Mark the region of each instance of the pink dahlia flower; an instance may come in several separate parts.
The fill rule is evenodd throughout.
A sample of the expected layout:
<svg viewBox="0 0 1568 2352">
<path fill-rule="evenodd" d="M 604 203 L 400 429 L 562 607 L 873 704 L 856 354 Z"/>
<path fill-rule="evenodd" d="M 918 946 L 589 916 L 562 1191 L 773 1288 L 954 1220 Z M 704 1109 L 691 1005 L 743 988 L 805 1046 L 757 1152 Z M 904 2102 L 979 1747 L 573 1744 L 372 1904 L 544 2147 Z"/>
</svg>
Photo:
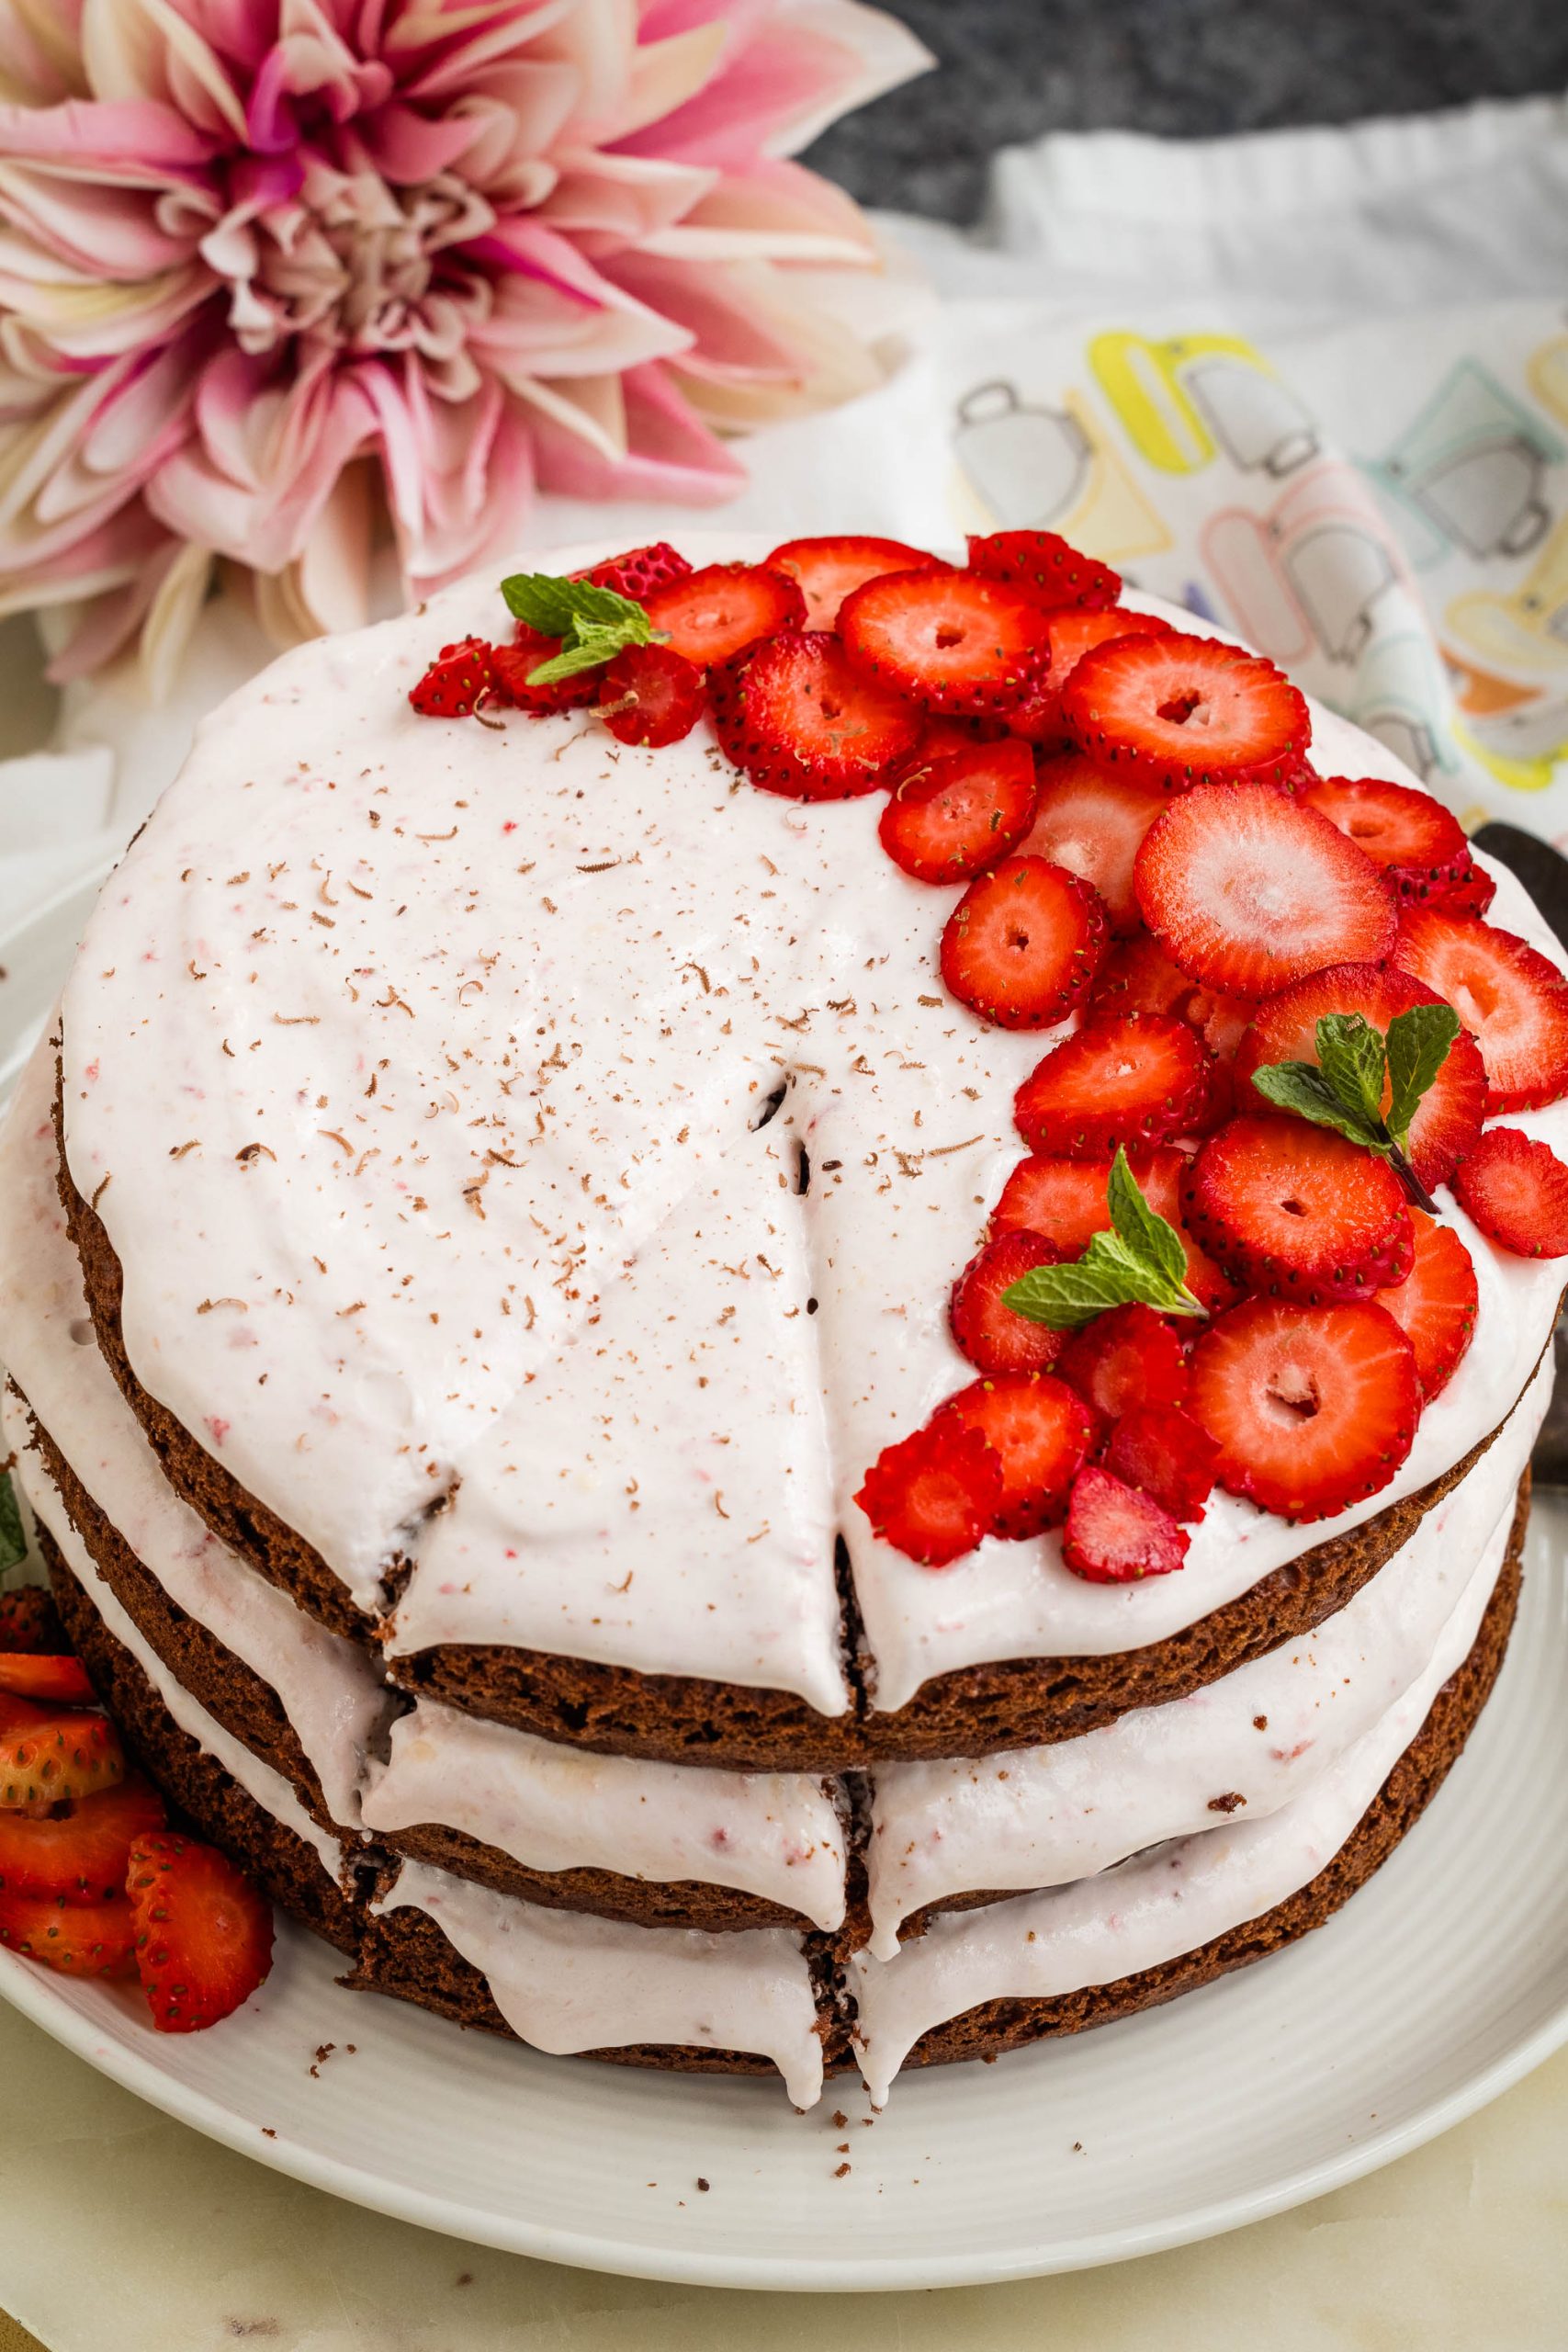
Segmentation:
<svg viewBox="0 0 1568 2352">
<path fill-rule="evenodd" d="M 873 367 L 811 303 L 809 265 L 866 265 L 875 259 L 866 223 L 845 196 L 785 158 L 844 109 L 918 70 L 924 53 L 887 18 L 846 0 L 0 0 L 0 610 L 57 605 L 58 675 L 83 674 L 143 632 L 169 655 L 200 606 L 215 560 L 245 568 L 274 633 L 293 636 L 362 617 L 370 545 L 388 518 L 409 593 L 419 594 L 513 542 L 535 484 L 584 495 L 722 497 L 740 473 L 716 432 L 846 394 L 872 379 Z"/>
</svg>

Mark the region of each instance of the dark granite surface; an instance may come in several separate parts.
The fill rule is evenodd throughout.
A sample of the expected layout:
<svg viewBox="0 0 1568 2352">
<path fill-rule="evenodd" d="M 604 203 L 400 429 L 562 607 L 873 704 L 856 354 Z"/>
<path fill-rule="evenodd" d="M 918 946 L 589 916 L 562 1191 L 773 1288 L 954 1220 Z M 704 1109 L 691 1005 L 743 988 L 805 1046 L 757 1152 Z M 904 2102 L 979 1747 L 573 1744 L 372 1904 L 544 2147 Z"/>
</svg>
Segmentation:
<svg viewBox="0 0 1568 2352">
<path fill-rule="evenodd" d="M 1568 89 L 1568 6 L 1561 0 L 880 0 L 914 28 L 942 66 L 833 127 L 807 159 L 864 201 L 968 221 L 981 209 L 987 158 L 995 148 L 1060 129 L 1130 128 L 1165 135 L 1199 136 L 1460 105 L 1474 97 Z"/>
</svg>

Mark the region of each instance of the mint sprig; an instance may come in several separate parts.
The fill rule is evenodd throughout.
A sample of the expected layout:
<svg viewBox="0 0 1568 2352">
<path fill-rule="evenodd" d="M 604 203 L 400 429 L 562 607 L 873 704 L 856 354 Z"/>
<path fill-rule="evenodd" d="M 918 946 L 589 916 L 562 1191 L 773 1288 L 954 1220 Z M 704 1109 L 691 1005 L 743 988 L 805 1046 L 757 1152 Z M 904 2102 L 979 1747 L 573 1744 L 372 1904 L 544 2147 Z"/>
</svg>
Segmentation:
<svg viewBox="0 0 1568 2352">
<path fill-rule="evenodd" d="M 627 646 L 653 643 L 656 635 L 642 605 L 595 583 L 539 573 L 521 573 L 509 576 L 501 582 L 502 597 L 513 615 L 539 634 L 561 640 L 561 650 L 528 673 L 529 685 L 548 684 L 606 663 Z"/>
<path fill-rule="evenodd" d="M 1315 1025 L 1318 1063 L 1293 1060 L 1264 1066 L 1252 1073 L 1252 1084 L 1269 1102 L 1337 1133 L 1387 1160 L 1414 1201 L 1433 1215 L 1438 1207 L 1415 1173 L 1408 1158 L 1410 1126 L 1419 1104 L 1438 1074 L 1462 1025 L 1446 1002 L 1418 1005 L 1392 1018 L 1385 1035 L 1358 1013 L 1321 1015 Z M 1387 1111 L 1382 1108 L 1385 1077 L 1391 1092 Z"/>
<path fill-rule="evenodd" d="M 1179 1233 L 1149 1204 L 1133 1175 L 1124 1150 L 1119 1147 L 1108 1178 L 1107 1199 L 1112 1229 L 1095 1233 L 1077 1261 L 1032 1269 L 1002 1295 L 1002 1305 L 1028 1319 L 1059 1329 L 1076 1329 L 1111 1307 L 1140 1302 L 1161 1313 L 1203 1317 L 1207 1311 L 1186 1285 L 1186 1250 Z"/>
<path fill-rule="evenodd" d="M 0 1574 L 8 1571 L 27 1556 L 28 1545 L 18 1499 L 13 1481 L 8 1472 L 0 1472 Z"/>
</svg>

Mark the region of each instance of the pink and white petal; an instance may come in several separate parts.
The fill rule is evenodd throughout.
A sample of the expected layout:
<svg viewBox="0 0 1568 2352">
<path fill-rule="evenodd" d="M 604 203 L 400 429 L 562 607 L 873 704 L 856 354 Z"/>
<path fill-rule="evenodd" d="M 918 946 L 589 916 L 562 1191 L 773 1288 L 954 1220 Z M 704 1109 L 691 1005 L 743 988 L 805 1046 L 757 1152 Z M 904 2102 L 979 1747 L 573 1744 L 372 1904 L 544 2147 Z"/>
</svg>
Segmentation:
<svg viewBox="0 0 1568 2352">
<path fill-rule="evenodd" d="M 470 325 L 468 344 L 476 358 L 510 384 L 524 375 L 595 375 L 640 364 L 683 350 L 691 340 L 685 330 L 652 312 L 602 279 L 607 300 L 604 307 L 592 307 L 563 298 L 556 288 L 527 277 L 511 277 L 497 281 L 490 314 Z"/>
<path fill-rule="evenodd" d="M 807 364 L 802 351 L 777 331 L 779 310 L 771 300 L 771 279 L 765 268 L 721 266 L 700 270 L 643 252 L 620 254 L 604 266 L 633 296 L 684 329 L 691 341 L 678 362 L 682 373 L 727 379 L 770 379 L 798 382 Z"/>
<path fill-rule="evenodd" d="M 538 204 L 538 216 L 572 237 L 594 258 L 626 245 L 644 245 L 682 220 L 713 189 L 718 175 L 709 168 L 576 147 L 558 153 L 558 180 L 554 190 Z"/>
<path fill-rule="evenodd" d="M 48 108 L 0 104 L 0 154 L 32 161 L 72 177 L 157 188 L 185 181 L 205 186 L 215 147 L 167 104 L 160 100 L 134 97 L 116 100 L 68 100 Z"/>
<path fill-rule="evenodd" d="M 875 261 L 878 248 L 861 208 L 831 184 L 789 162 L 761 157 L 748 171 L 720 175 L 681 221 L 652 232 L 646 241 L 649 251 L 689 262 L 756 257 L 827 266 L 863 266 Z"/>
<path fill-rule="evenodd" d="M 107 101 L 163 100 L 190 125 L 214 141 L 244 143 L 246 130 L 244 107 L 216 51 L 189 17 L 164 0 L 84 0 L 81 38 L 85 67 L 96 96 Z"/>
<path fill-rule="evenodd" d="M 43 107 L 71 97 L 87 97 L 89 87 L 81 61 L 79 33 L 80 0 L 13 0 L 0 14 L 0 97 L 30 107 Z"/>
<path fill-rule="evenodd" d="M 154 198 L 0 157 L 0 217 L 72 273 L 85 277 L 111 279 L 149 277 L 188 259 L 193 241 L 188 234 L 171 236 L 160 222 Z"/>
<path fill-rule="evenodd" d="M 591 499 L 643 497 L 709 503 L 733 495 L 745 481 L 745 469 L 709 431 L 660 365 L 631 370 L 621 379 L 626 423 L 626 449 L 622 458 L 611 463 L 579 436 L 567 434 L 542 413 L 536 429 L 536 468 L 539 485 L 565 495 Z"/>
<path fill-rule="evenodd" d="M 541 54 L 550 54 L 550 36 L 563 19 L 581 11 L 586 0 L 509 0 L 502 6 L 470 6 L 467 9 L 411 11 L 389 35 L 385 51 L 407 96 L 417 105 L 430 106 L 468 87 L 487 65 L 524 49 L 537 47 Z M 427 60 L 412 71 L 398 51 L 405 41 L 423 45 Z M 440 51 L 432 51 L 432 32 L 441 39 Z"/>
</svg>

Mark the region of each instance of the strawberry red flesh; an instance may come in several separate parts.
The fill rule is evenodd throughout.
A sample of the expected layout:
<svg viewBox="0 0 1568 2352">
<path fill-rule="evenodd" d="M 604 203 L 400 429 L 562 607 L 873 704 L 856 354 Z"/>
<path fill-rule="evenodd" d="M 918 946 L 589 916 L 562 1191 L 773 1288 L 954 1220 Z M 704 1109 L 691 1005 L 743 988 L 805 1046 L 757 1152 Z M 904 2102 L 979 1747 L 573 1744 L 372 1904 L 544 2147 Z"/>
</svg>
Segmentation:
<svg viewBox="0 0 1568 2352">
<path fill-rule="evenodd" d="M 1478 1227 L 1503 1250 L 1525 1258 L 1568 1256 L 1568 1170 L 1545 1143 L 1526 1136 L 1521 1130 L 1502 1126 L 1488 1129 L 1456 1171 L 1453 1187 L 1461 1206 Z"/>
<path fill-rule="evenodd" d="M 415 711 L 422 716 L 456 718 L 468 717 L 491 686 L 494 649 L 480 638 L 471 636 L 443 647 L 435 660 L 410 692 L 409 699 Z"/>
<path fill-rule="evenodd" d="M 961 714 L 1005 713 L 1023 697 L 1049 656 L 1044 619 L 1036 605 L 1015 588 L 953 569 L 931 568 L 874 578 L 846 597 L 839 616 L 839 632 L 854 663 L 880 682 L 938 710 Z"/>
<path fill-rule="evenodd" d="M 529 683 L 533 673 L 559 655 L 562 641 L 545 636 L 518 621 L 513 643 L 491 648 L 491 681 L 495 698 L 540 718 L 588 705 L 600 695 L 603 673 L 595 668 L 538 685 Z"/>
<path fill-rule="evenodd" d="M 1188 1393 L 1188 1368 L 1181 1342 L 1171 1324 L 1145 1305 L 1134 1301 L 1100 1314 L 1070 1337 L 1055 1366 L 1056 1374 L 1086 1400 L 1107 1425 L 1136 1408 L 1175 1407 L 1183 1404 Z"/>
<path fill-rule="evenodd" d="M 661 748 L 682 739 L 692 731 L 705 707 L 706 697 L 702 672 L 667 646 L 650 645 L 626 647 L 600 674 L 598 714 L 612 734 L 624 744 Z"/>
<path fill-rule="evenodd" d="M 884 1450 L 855 1498 L 879 1538 L 925 1566 L 940 1568 L 975 1549 L 990 1528 L 1002 1495 L 1002 1467 L 985 1434 L 940 1414 L 930 1425 Z"/>
<path fill-rule="evenodd" d="M 1054 1240 L 1069 1259 L 1079 1257 L 1095 1232 L 1111 1229 L 1105 1162 L 1033 1156 L 1020 1162 L 1008 1179 L 992 1217 L 992 1230 L 998 1233 L 1021 1227 L 1037 1230 Z M 1179 1188 L 1189 1163 L 1185 1153 L 1166 1146 L 1151 1151 L 1130 1152 L 1130 1170 L 1150 1205 L 1180 1233 L 1187 1253 L 1186 1284 L 1206 1307 L 1213 1309 L 1232 1302 L 1235 1289 L 1182 1229 Z"/>
<path fill-rule="evenodd" d="M 805 626 L 806 605 L 795 581 L 765 567 L 738 564 L 712 564 L 654 589 L 641 601 L 652 627 L 676 653 L 701 668 L 726 662 L 761 639 Z"/>
<path fill-rule="evenodd" d="M 761 788 L 799 799 L 838 799 L 867 793 L 885 782 L 887 770 L 907 758 L 919 738 L 921 713 L 914 703 L 855 672 L 831 632 L 791 632 L 759 646 L 746 657 L 713 673 L 715 729 L 727 754 Z"/>
<path fill-rule="evenodd" d="M 1479 1293 L 1472 1260 L 1455 1230 L 1417 1208 L 1411 1208 L 1416 1253 L 1411 1272 L 1405 1283 L 1380 1294 L 1379 1301 L 1404 1330 L 1413 1346 L 1423 1400 L 1428 1403 L 1447 1384 L 1470 1344 L 1479 1307 Z"/>
<path fill-rule="evenodd" d="M 5 1693 L 6 1711 L 24 1710 L 18 1721 L 14 1713 L 0 1734 L 0 1811 L 87 1798 L 121 1781 L 125 1769 L 123 1751 L 114 1726 L 103 1716 L 80 1713 L 58 1714 Z"/>
<path fill-rule="evenodd" d="M 1271 995 L 1325 965 L 1380 959 L 1393 944 L 1396 922 L 1393 895 L 1371 860 L 1323 816 L 1269 786 L 1211 786 L 1180 797 L 1151 828 L 1136 855 L 1134 882 L 1144 920 L 1173 961 L 1197 981 L 1243 999 Z"/>
<path fill-rule="evenodd" d="M 62 1811 L 37 1817 L 13 1811 L 0 1811 L 0 1890 L 13 1896 L 56 1901 L 71 1905 L 98 1903 L 123 1894 L 132 1841 L 164 1826 L 164 1809 L 158 1792 L 138 1774 L 129 1771 L 121 1783 Z"/>
<path fill-rule="evenodd" d="M 1315 777 L 1300 794 L 1303 803 L 1317 809 L 1371 857 L 1402 901 L 1438 898 L 1456 886 L 1470 867 L 1471 856 L 1465 835 L 1451 813 L 1429 794 L 1380 778 Z"/>
<path fill-rule="evenodd" d="M 1272 663 L 1217 640 L 1172 633 L 1111 642 L 1084 655 L 1063 692 L 1063 717 L 1075 741 L 1098 763 L 1134 775 L 1158 790 L 1180 792 L 1196 784 L 1224 782 L 1289 761 L 1307 743 L 1311 724 L 1303 698 Z"/>
<path fill-rule="evenodd" d="M 273 1962 L 274 1926 L 271 1906 L 258 1888 L 217 1849 L 169 1831 L 141 1836 L 131 1848 L 127 1883 L 137 1934 L 136 1962 L 156 2030 L 173 2032 L 197 2031 L 218 2022 L 242 2006 L 265 1979 Z"/>
<path fill-rule="evenodd" d="M 1414 1238 L 1403 1187 L 1387 1162 L 1329 1130 L 1290 1116 L 1246 1114 L 1229 1122 L 1202 1145 L 1182 1191 L 1186 1224 L 1201 1247 L 1240 1284 L 1313 1304 L 1363 1297 L 1405 1279 L 1413 1260 Z"/>
<path fill-rule="evenodd" d="M 942 976 L 951 993 L 985 1019 L 1009 1029 L 1054 1027 L 1079 1004 L 1094 977 L 1107 938 L 1105 918 L 1095 892 L 1075 876 L 1043 858 L 1013 856 L 971 884 L 943 928 L 940 956 Z"/>
<path fill-rule="evenodd" d="M 1090 1016 L 1077 1033 L 1049 1052 L 1018 1091 L 1015 1100 L 1015 1122 L 1032 1151 L 1044 1156 L 1102 1161 L 1112 1157 L 1119 1143 L 1131 1149 L 1194 1132 L 1203 1120 L 1209 1099 L 1210 1056 L 1194 1030 L 1170 1016 L 1132 1014 Z"/>
<path fill-rule="evenodd" d="M 986 577 L 1003 581 L 1025 592 L 1045 609 L 1069 607 L 1098 611 L 1115 605 L 1122 590 L 1121 577 L 1109 566 L 1078 551 L 1056 533 L 1041 529 L 1011 529 L 983 536 L 969 534 L 967 541 L 969 569 Z"/>
<path fill-rule="evenodd" d="M 1043 1323 L 1032 1321 L 1004 1304 L 1004 1294 L 1027 1273 L 1041 1266 L 1061 1262 L 1065 1253 L 1055 1243 L 1037 1233 L 1016 1228 L 987 1242 L 956 1280 L 950 1301 L 950 1325 L 955 1343 L 976 1369 L 985 1374 L 1040 1372 L 1051 1366 L 1063 1349 L 1066 1334 Z"/>
<path fill-rule="evenodd" d="M 1104 1468 L 1091 1464 L 1081 1469 L 1071 1491 L 1063 1544 L 1063 1564 L 1080 1578 L 1096 1583 L 1127 1583 L 1180 1569 L 1190 1540 L 1154 1496 L 1135 1488 Z"/>
<path fill-rule="evenodd" d="M 693 568 L 685 558 L 666 542 L 656 542 L 626 552 L 597 564 L 584 573 L 574 575 L 635 602 L 643 602 L 654 590 L 690 576 Z"/>
<path fill-rule="evenodd" d="M 991 867 L 1011 853 L 1029 829 L 1036 800 L 1034 764 L 1027 746 L 1005 740 L 994 744 L 975 744 L 907 770 L 890 796 L 878 827 L 882 844 L 895 863 L 916 878 L 931 883 L 955 883 Z"/>
<path fill-rule="evenodd" d="M 1178 1521 L 1199 1521 L 1213 1486 L 1219 1449 L 1207 1432 L 1180 1406 L 1137 1407 L 1126 1413 L 1116 1422 L 1103 1456 L 1105 1468 L 1128 1485 L 1148 1494 Z"/>
<path fill-rule="evenodd" d="M 938 559 L 925 551 L 895 539 L 867 535 L 805 537 L 782 543 L 765 558 L 766 566 L 794 579 L 805 601 L 804 628 L 812 630 L 834 629 L 844 597 L 870 579 L 938 565 Z"/>
<path fill-rule="evenodd" d="M 1076 747 L 1062 707 L 1063 691 L 1083 657 L 1096 647 L 1129 638 L 1173 634 L 1169 623 L 1156 616 L 1122 608 L 1096 612 L 1066 608 L 1047 614 L 1048 654 L 1046 663 L 1023 698 L 1007 713 L 1009 729 L 1046 751 L 1067 752 Z"/>
<path fill-rule="evenodd" d="M 1072 1483 L 1094 1436 L 1093 1419 L 1080 1398 L 1049 1373 L 1032 1375 L 999 1375 L 977 1381 L 947 1402 L 933 1420 L 932 1427 L 950 1421 L 979 1433 L 999 1460 L 1002 1485 L 989 1532 L 1013 1540 L 1032 1536 L 1061 1521 Z"/>
<path fill-rule="evenodd" d="M 1452 886 L 1434 900 L 1445 914 L 1479 919 L 1485 915 L 1496 894 L 1496 882 L 1490 874 L 1472 862 Z"/>
<path fill-rule="evenodd" d="M 93 1706 L 96 1702 L 95 1691 L 80 1661 L 71 1655 L 0 1654 L 0 1689 L 42 1702 L 72 1706 Z"/>
<path fill-rule="evenodd" d="M 1519 936 L 1476 920 L 1454 917 L 1442 906 L 1413 908 L 1402 918 L 1393 960 L 1450 1004 L 1479 1046 L 1487 1079 L 1487 1115 L 1546 1106 L 1568 1093 L 1568 984 L 1555 965 Z"/>
<path fill-rule="evenodd" d="M 1040 767 L 1034 820 L 1022 844 L 1025 854 L 1043 855 L 1091 885 L 1105 906 L 1112 931 L 1124 935 L 1141 929 L 1141 918 L 1134 888 L 1134 860 L 1145 835 L 1167 805 L 1163 796 L 1150 788 L 1116 778 L 1080 755 L 1067 754 L 1048 760 Z"/>
<path fill-rule="evenodd" d="M 24 1587 L 0 1594 L 0 1653 L 62 1654 L 67 1647 L 62 1627 L 49 1592 L 40 1587 Z"/>
<path fill-rule="evenodd" d="M 0 1945 L 67 1975 L 97 1978 L 123 1978 L 135 1973 L 135 1928 L 131 1907 L 122 1892 L 100 1902 L 66 1904 L 55 1898 L 14 1894 L 8 1888 L 0 1890 Z"/>
</svg>

